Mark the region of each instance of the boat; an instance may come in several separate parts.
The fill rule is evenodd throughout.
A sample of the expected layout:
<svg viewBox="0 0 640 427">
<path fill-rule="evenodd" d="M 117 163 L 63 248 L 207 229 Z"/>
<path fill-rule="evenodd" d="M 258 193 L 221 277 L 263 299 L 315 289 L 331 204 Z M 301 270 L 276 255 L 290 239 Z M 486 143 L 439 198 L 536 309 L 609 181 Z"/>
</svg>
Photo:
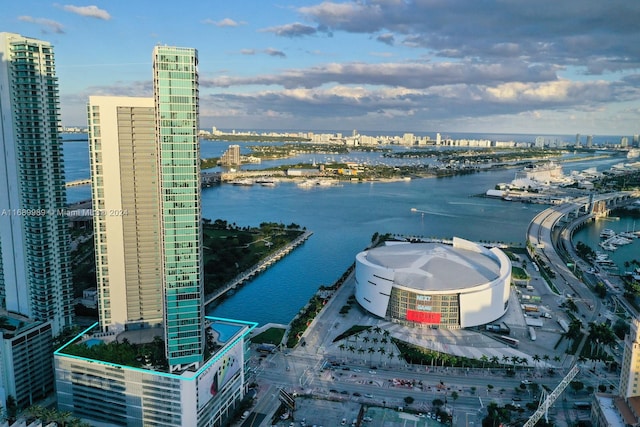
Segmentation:
<svg viewBox="0 0 640 427">
<path fill-rule="evenodd" d="M 607 243 L 602 242 L 600 245 L 603 249 L 609 251 L 613 251 L 617 250 L 617 247 L 615 245 Z"/>
<path fill-rule="evenodd" d="M 231 181 L 231 184 L 236 185 L 246 186 L 250 186 L 254 184 L 254 181 L 250 179 L 239 179 Z"/>
<path fill-rule="evenodd" d="M 615 231 L 614 231 L 611 229 L 606 228 L 601 231 L 600 236 L 602 238 L 610 238 L 614 236 L 615 236 Z"/>
<path fill-rule="evenodd" d="M 310 188 L 315 186 L 316 184 L 316 182 L 312 180 L 305 180 L 305 181 L 298 183 L 297 186 L 301 188 Z"/>
<path fill-rule="evenodd" d="M 255 183 L 258 184 L 262 186 L 272 187 L 276 185 L 276 181 L 274 180 L 266 179 L 262 179 L 260 180 L 256 180 Z"/>
</svg>

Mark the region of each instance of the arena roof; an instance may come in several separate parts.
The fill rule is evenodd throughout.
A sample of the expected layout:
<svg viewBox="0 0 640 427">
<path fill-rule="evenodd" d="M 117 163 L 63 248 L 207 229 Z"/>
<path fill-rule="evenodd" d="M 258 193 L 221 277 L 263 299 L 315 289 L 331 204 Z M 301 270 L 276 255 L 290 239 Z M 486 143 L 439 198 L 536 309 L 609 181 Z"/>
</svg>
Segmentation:
<svg viewBox="0 0 640 427">
<path fill-rule="evenodd" d="M 438 243 L 414 243 L 412 244 L 397 244 L 375 248 L 361 254 L 365 261 L 394 271 L 394 282 L 398 285 L 424 291 L 442 291 L 463 289 L 484 284 L 499 278 L 500 266 L 497 260 L 479 252 Z"/>
</svg>

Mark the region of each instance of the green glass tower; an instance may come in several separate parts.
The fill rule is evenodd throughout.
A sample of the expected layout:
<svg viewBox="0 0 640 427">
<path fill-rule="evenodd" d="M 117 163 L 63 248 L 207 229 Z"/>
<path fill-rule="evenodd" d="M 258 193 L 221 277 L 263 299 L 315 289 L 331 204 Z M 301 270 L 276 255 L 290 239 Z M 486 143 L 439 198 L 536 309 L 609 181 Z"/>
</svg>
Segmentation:
<svg viewBox="0 0 640 427">
<path fill-rule="evenodd" d="M 172 371 L 182 370 L 192 366 L 198 367 L 204 359 L 205 336 L 204 331 L 203 280 L 201 247 L 202 237 L 200 195 L 200 159 L 198 135 L 198 88 L 197 51 L 192 48 L 157 46 L 153 52 L 154 93 L 156 116 L 156 136 L 159 149 L 158 160 L 159 164 L 160 220 L 161 225 L 165 339 L 168 362 Z"/>
</svg>

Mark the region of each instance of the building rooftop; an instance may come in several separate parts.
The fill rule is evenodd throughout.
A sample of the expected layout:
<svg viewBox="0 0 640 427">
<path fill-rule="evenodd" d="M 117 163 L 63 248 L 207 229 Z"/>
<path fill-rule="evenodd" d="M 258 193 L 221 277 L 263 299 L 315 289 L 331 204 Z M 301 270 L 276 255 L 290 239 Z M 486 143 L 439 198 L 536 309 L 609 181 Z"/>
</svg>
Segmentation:
<svg viewBox="0 0 640 427">
<path fill-rule="evenodd" d="M 363 253 L 364 259 L 368 262 L 394 271 L 394 280 L 396 284 L 424 291 L 437 291 L 463 289 L 487 283 L 499 277 L 500 271 L 500 266 L 498 261 L 484 253 L 440 243 L 413 243 L 411 244 L 396 244 L 375 248 Z"/>
<path fill-rule="evenodd" d="M 54 352 L 57 357 L 61 355 L 114 366 L 176 376 L 192 376 L 197 374 L 189 371 L 174 375 L 169 373 L 166 357 L 164 350 L 163 332 L 162 328 L 154 328 L 126 331 L 117 335 L 109 333 L 99 333 L 96 323 L 79 334 Z M 211 354 L 199 371 L 208 366 L 215 361 L 240 339 L 248 335 L 257 325 L 257 323 L 211 317 L 204 317 L 207 323 L 208 347 Z"/>
</svg>

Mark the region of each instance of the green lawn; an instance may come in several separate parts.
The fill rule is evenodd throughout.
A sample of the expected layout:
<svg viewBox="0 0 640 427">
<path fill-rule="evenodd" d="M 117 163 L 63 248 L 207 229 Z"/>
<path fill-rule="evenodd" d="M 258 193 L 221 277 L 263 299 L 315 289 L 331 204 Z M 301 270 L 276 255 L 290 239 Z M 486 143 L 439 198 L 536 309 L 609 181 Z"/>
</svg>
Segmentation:
<svg viewBox="0 0 640 427">
<path fill-rule="evenodd" d="M 258 344 L 268 343 L 276 345 L 280 344 L 283 338 L 286 329 L 278 328 L 270 328 L 251 338 L 251 342 Z"/>
</svg>

